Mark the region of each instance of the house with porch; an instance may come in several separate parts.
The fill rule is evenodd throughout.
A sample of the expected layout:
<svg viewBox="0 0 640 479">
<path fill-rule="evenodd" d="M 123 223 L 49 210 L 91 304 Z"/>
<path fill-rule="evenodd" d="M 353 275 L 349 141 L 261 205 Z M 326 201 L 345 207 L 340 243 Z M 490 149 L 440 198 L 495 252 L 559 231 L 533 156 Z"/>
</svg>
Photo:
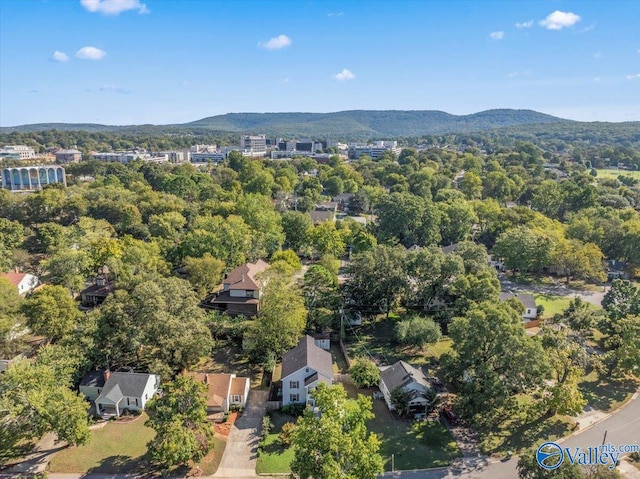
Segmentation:
<svg viewBox="0 0 640 479">
<path fill-rule="evenodd" d="M 103 417 L 120 416 L 125 411 L 142 411 L 147 403 L 159 389 L 160 379 L 158 375 L 153 374 L 126 372 L 111 372 L 107 370 L 102 375 L 102 381 L 96 373 L 91 373 L 94 379 L 87 378 L 86 383 L 84 377 L 81 383 L 85 383 L 83 388 L 85 396 L 89 399 L 89 394 L 93 395 L 94 390 L 98 395 L 94 401 L 97 415 Z"/>
<path fill-rule="evenodd" d="M 313 336 L 305 335 L 300 341 L 298 345 L 284 354 L 282 361 L 282 378 L 283 406 L 296 403 L 314 404 L 310 394 L 315 387 L 322 382 L 330 386 L 333 381 L 333 369 L 331 353 L 317 346 Z"/>
<path fill-rule="evenodd" d="M 396 390 L 401 389 L 408 394 L 407 413 L 415 412 L 420 413 L 424 413 L 435 397 L 435 392 L 432 384 L 421 370 L 403 361 L 399 361 L 392 365 L 380 367 L 380 381 L 379 386 L 385 401 L 390 411 L 394 411 L 396 408 L 392 401 L 392 395 Z"/>
<path fill-rule="evenodd" d="M 248 377 L 238 377 L 234 374 L 216 373 L 192 373 L 192 375 L 197 381 L 205 383 L 207 387 L 207 414 L 213 414 L 223 412 L 228 412 L 232 406 L 245 408 L 250 388 L 250 382 Z"/>
<path fill-rule="evenodd" d="M 249 317 L 257 315 L 260 308 L 260 299 L 265 281 L 258 276 L 270 266 L 264 260 L 259 260 L 254 263 L 249 262 L 236 268 L 227 274 L 223 282 L 221 290 L 208 297 L 201 303 L 201 307 L 208 309 L 213 309 L 226 312 L 232 316 L 243 315 Z"/>
</svg>

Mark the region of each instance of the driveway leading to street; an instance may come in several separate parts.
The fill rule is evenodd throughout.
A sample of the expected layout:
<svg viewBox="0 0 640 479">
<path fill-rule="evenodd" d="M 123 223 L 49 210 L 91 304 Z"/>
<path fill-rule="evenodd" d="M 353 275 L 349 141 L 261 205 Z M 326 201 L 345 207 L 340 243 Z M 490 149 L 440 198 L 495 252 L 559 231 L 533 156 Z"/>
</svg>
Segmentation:
<svg viewBox="0 0 640 479">
<path fill-rule="evenodd" d="M 242 415 L 234 424 L 231 430 L 221 462 L 214 477 L 221 478 L 242 478 L 257 477 L 255 470 L 257 457 L 258 444 L 261 432 L 262 419 L 265 413 L 265 404 L 268 398 L 268 391 L 250 390 L 247 405 Z"/>
</svg>

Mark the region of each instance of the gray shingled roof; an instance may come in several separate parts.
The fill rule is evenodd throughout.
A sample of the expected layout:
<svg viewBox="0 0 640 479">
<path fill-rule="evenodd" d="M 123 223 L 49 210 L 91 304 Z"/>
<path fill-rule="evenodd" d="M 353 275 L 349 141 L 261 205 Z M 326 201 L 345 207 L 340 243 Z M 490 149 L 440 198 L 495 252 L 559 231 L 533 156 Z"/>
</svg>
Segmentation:
<svg viewBox="0 0 640 479">
<path fill-rule="evenodd" d="M 332 358 L 330 353 L 315 345 L 314 339 L 310 335 L 305 335 L 296 347 L 290 350 L 283 355 L 282 366 L 282 379 L 303 368 L 308 367 L 313 369 L 322 375 L 328 378 L 333 378 Z"/>
<path fill-rule="evenodd" d="M 428 390 L 432 387 L 422 371 L 403 361 L 398 361 L 393 365 L 381 370 L 381 378 L 390 393 L 396 390 L 397 388 L 402 387 L 414 381 L 422 385 Z"/>
<path fill-rule="evenodd" d="M 142 397 L 145 387 L 148 382 L 151 375 L 144 373 L 112 372 L 106 382 L 105 382 L 101 397 L 109 397 L 111 391 L 117 388 L 120 390 L 121 395 L 131 397 Z"/>
<path fill-rule="evenodd" d="M 102 371 L 91 371 L 84 375 L 80 383 L 80 386 L 93 387 L 101 388 L 105 385 L 104 372 Z"/>
<path fill-rule="evenodd" d="M 514 298 L 518 299 L 526 308 L 530 309 L 537 308 L 534 295 L 533 294 L 527 293 L 519 293 L 501 292 L 499 295 L 499 300 L 503 302 L 509 299 Z"/>
</svg>

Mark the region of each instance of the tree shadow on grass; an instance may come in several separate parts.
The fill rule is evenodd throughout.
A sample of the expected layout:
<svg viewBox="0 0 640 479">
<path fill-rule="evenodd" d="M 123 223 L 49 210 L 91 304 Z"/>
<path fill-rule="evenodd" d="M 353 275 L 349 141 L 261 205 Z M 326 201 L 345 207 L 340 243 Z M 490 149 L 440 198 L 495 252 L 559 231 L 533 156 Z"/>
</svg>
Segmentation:
<svg viewBox="0 0 640 479">
<path fill-rule="evenodd" d="M 630 380 L 614 381 L 604 377 L 598 377 L 592 381 L 582 381 L 579 386 L 584 398 L 587 400 L 588 405 L 597 410 L 608 411 L 618 406 L 634 393 L 638 387 L 638 383 Z"/>
<path fill-rule="evenodd" d="M 123 455 L 115 455 L 104 458 L 97 465 L 91 468 L 80 477 L 86 479 L 90 478 L 92 474 L 115 474 L 136 473 L 136 476 L 146 476 L 150 477 L 158 475 L 159 471 L 147 462 L 144 457 L 138 458 L 133 458 Z"/>
</svg>

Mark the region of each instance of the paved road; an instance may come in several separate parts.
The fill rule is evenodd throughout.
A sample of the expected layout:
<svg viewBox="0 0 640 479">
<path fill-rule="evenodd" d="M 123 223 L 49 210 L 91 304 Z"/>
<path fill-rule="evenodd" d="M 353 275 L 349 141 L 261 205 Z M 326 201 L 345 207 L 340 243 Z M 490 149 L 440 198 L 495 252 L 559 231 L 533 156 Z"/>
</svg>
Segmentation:
<svg viewBox="0 0 640 479">
<path fill-rule="evenodd" d="M 636 393 L 631 402 L 604 420 L 578 433 L 558 442 L 567 447 L 574 447 L 579 446 L 584 448 L 602 444 L 606 434 L 606 442 L 616 445 L 627 444 L 640 444 L 640 399 Z M 516 470 L 517 458 L 513 458 L 507 461 L 488 463 L 482 459 L 472 460 L 466 460 L 461 467 L 453 467 L 434 470 L 414 471 L 405 471 L 385 474 L 383 478 L 423 479 L 517 479 L 517 474 Z"/>
<path fill-rule="evenodd" d="M 261 431 L 262 419 L 265 413 L 265 404 L 268 398 L 268 391 L 251 390 L 248 397 L 247 406 L 241 417 L 235 422 L 231 430 L 220 465 L 214 477 L 225 478 L 257 477 L 255 473 L 258 443 Z"/>
<path fill-rule="evenodd" d="M 574 298 L 579 297 L 587 302 L 600 307 L 604 296 L 610 287 L 609 285 L 604 286 L 600 291 L 587 291 L 572 289 L 568 287 L 563 283 L 558 280 L 555 285 L 525 284 L 518 284 L 513 282 L 504 274 L 500 272 L 499 277 L 502 291 L 537 293 L 569 297 Z"/>
</svg>

